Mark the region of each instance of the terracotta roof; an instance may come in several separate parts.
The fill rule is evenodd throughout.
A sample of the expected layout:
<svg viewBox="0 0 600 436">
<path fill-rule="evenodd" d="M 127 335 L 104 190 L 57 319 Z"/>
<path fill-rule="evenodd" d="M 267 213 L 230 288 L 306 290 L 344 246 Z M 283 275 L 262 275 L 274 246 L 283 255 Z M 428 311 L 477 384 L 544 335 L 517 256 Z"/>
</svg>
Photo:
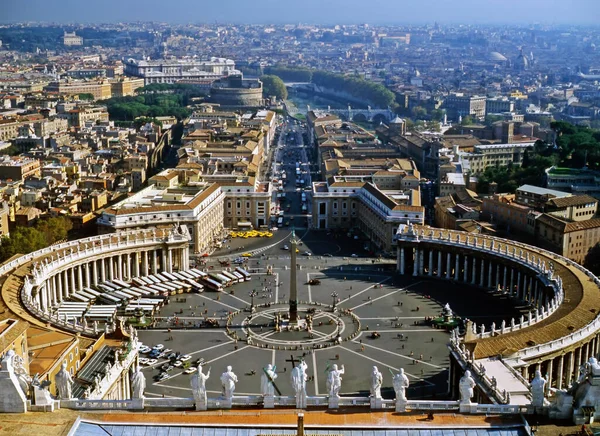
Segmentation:
<svg viewBox="0 0 600 436">
<path fill-rule="evenodd" d="M 597 203 L 598 200 L 588 195 L 574 195 L 574 196 L 555 198 L 548 200 L 546 204 L 554 207 L 561 208 L 583 205 L 591 203 Z"/>
<path fill-rule="evenodd" d="M 386 195 L 376 187 L 372 184 L 366 183 L 363 189 L 370 193 L 374 196 L 380 201 L 388 208 L 393 209 L 397 206 L 397 203 Z"/>
</svg>

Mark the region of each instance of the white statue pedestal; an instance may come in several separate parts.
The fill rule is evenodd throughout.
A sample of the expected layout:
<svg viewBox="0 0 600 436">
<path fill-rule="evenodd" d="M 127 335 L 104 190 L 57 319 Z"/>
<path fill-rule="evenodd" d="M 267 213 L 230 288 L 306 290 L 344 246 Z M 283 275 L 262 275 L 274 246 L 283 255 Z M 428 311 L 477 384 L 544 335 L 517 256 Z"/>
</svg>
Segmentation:
<svg viewBox="0 0 600 436">
<path fill-rule="evenodd" d="M 459 409 L 460 413 L 476 413 L 477 409 L 477 403 L 460 403 L 459 405 Z"/>
<path fill-rule="evenodd" d="M 339 400 L 340 398 L 336 396 L 329 396 L 328 399 L 328 408 L 331 409 L 335 409 L 339 408 Z"/>
<path fill-rule="evenodd" d="M 222 398 L 220 401 L 220 408 L 227 409 L 231 409 L 232 407 L 232 398 Z"/>
<path fill-rule="evenodd" d="M 300 394 L 296 396 L 296 408 L 299 409 L 305 409 L 307 406 L 307 399 L 306 395 Z"/>
<path fill-rule="evenodd" d="M 264 408 L 267 409 L 271 409 L 275 408 L 275 397 L 271 395 L 265 395 L 263 399 Z"/>
<path fill-rule="evenodd" d="M 53 399 L 48 391 L 38 386 L 33 386 L 34 394 L 34 402 L 36 410 L 42 410 L 46 412 L 53 412 L 55 408 L 59 408 L 58 407 L 59 402 Z"/>
<path fill-rule="evenodd" d="M 12 371 L 0 370 L 0 412 L 5 413 L 25 413 L 27 410 L 27 400 L 25 395 L 22 391 L 17 378 Z"/>
<path fill-rule="evenodd" d="M 383 403 L 383 399 L 382 398 L 372 397 L 370 399 L 370 408 L 374 410 L 384 409 Z"/>
<path fill-rule="evenodd" d="M 395 411 L 400 413 L 405 412 L 406 412 L 407 401 L 401 400 L 396 400 L 395 407 Z"/>
<path fill-rule="evenodd" d="M 204 411 L 208 409 L 208 405 L 206 401 L 203 400 L 205 399 L 199 399 L 195 401 L 195 407 L 196 411 Z"/>
<path fill-rule="evenodd" d="M 144 408 L 144 398 L 140 398 L 136 399 L 132 399 L 131 402 L 131 408 L 134 410 L 143 410 Z"/>
</svg>

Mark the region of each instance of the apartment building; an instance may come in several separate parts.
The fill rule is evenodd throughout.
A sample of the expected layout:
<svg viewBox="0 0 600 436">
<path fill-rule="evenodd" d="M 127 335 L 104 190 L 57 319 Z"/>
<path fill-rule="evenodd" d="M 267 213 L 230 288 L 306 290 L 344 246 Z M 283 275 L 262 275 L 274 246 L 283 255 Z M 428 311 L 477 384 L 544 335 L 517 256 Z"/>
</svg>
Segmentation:
<svg viewBox="0 0 600 436">
<path fill-rule="evenodd" d="M 62 80 L 58 81 L 51 81 L 43 90 L 49 93 L 53 93 L 62 95 L 75 96 L 81 94 L 89 94 L 93 95 L 94 99 L 97 100 L 109 99 L 112 95 L 111 88 L 111 83 L 105 80 L 90 81 L 76 80 Z"/>
<path fill-rule="evenodd" d="M 532 150 L 534 146 L 534 142 L 526 142 L 524 143 L 496 144 L 486 145 L 476 145 L 473 152 L 460 152 L 459 157 L 465 171 L 469 171 L 473 175 L 477 175 L 483 173 L 488 166 L 503 166 L 512 165 L 521 167 L 526 150 Z"/>
<path fill-rule="evenodd" d="M 0 179 L 5 180 L 14 180 L 12 181 L 24 180 L 31 177 L 41 175 L 41 166 L 39 160 L 19 156 L 13 157 L 5 156 L 0 159 Z"/>
</svg>

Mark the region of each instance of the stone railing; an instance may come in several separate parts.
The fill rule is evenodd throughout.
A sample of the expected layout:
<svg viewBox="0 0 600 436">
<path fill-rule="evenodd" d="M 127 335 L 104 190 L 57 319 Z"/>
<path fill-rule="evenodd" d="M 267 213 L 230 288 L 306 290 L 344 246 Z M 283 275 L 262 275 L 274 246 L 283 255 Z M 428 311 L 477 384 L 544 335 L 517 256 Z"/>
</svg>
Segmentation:
<svg viewBox="0 0 600 436">
<path fill-rule="evenodd" d="M 484 326 L 480 326 L 479 332 L 474 332 L 478 338 L 484 338 L 500 334 L 512 332 L 524 328 L 529 327 L 553 314 L 560 306 L 564 300 L 564 292 L 561 278 L 552 273 L 540 256 L 536 257 L 523 250 L 534 250 L 542 254 L 546 257 L 553 258 L 571 264 L 569 260 L 546 250 L 499 238 L 481 235 L 473 236 L 460 232 L 449 230 L 439 230 L 429 229 L 427 235 L 423 230 L 420 235 L 415 231 L 411 232 L 406 226 L 404 233 L 397 233 L 394 241 L 419 242 L 433 242 L 437 244 L 453 247 L 459 246 L 471 250 L 494 255 L 499 258 L 515 262 L 533 271 L 539 279 L 551 286 L 554 292 L 553 298 L 542 308 L 529 313 L 526 319 L 523 315 L 518 323 L 511 319 L 510 325 L 505 325 L 498 328 L 493 327 L 486 331 Z M 579 270 L 590 272 L 579 266 Z M 474 324 L 476 331 L 478 327 Z"/>
<path fill-rule="evenodd" d="M 123 375 L 123 371 L 127 371 L 137 357 L 139 348 L 142 344 L 136 341 L 132 343 L 131 349 L 122 361 L 117 361 L 104 376 L 100 381 L 97 388 L 91 391 L 87 399 L 92 400 L 96 400 L 102 398 L 114 384 Z M 129 376 L 129 374 L 125 374 L 125 378 Z"/>
<path fill-rule="evenodd" d="M 158 408 L 193 409 L 195 404 L 193 398 L 143 398 L 145 399 L 113 400 L 83 399 L 61 400 L 61 408 L 80 410 L 136 410 Z M 482 404 L 472 403 L 468 413 L 475 414 L 530 414 L 534 412 L 534 408 L 528 405 L 512 405 Z M 443 401 L 409 400 L 406 404 L 406 411 L 460 411 L 459 401 Z M 232 407 L 264 406 L 263 396 L 257 395 L 255 396 L 234 396 L 231 403 Z M 368 397 L 340 397 L 337 402 L 338 406 L 349 407 L 369 407 L 372 400 Z M 325 396 L 307 397 L 307 407 L 328 407 L 329 399 Z M 274 397 L 276 406 L 287 407 L 295 407 L 295 397 L 288 396 Z M 208 409 L 218 409 L 229 408 L 227 402 L 220 398 L 208 398 Z M 382 410 L 395 408 L 396 400 L 381 400 Z"/>
<path fill-rule="evenodd" d="M 505 403 L 508 399 L 506 392 L 499 389 L 497 383 L 491 378 L 479 367 L 475 363 L 472 356 L 468 352 L 466 349 L 462 350 L 459 342 L 461 338 L 453 339 L 451 338 L 449 345 L 450 350 L 464 370 L 469 369 L 471 372 L 477 379 L 481 388 L 489 394 L 490 398 L 500 403 Z M 529 388 L 529 383 L 523 380 L 525 386 Z"/>
</svg>

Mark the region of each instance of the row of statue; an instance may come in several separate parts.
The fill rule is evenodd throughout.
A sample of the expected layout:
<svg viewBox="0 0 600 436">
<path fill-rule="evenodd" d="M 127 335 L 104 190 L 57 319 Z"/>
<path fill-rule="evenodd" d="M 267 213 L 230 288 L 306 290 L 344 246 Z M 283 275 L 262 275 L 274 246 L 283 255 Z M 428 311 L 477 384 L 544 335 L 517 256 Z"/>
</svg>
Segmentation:
<svg viewBox="0 0 600 436">
<path fill-rule="evenodd" d="M 302 407 L 306 407 L 306 383 L 308 379 L 306 372 L 308 365 L 303 359 L 291 372 L 291 383 L 296 395 L 298 402 Z M 199 365 L 195 374 L 191 380 L 191 387 L 195 400 L 203 403 L 207 402 L 206 383 L 210 376 L 210 369 L 204 374 L 202 365 Z M 273 396 L 279 391 L 275 384 L 277 378 L 276 367 L 268 363 L 261 375 L 261 394 L 265 397 Z M 328 372 L 326 384 L 329 397 L 338 398 L 342 385 L 342 376 L 345 371 L 344 365 L 339 368 L 337 364 L 333 364 Z M 222 387 L 222 397 L 227 400 L 232 400 L 238 379 L 231 366 L 227 366 L 226 371 L 222 373 L 220 380 Z M 409 379 L 401 368 L 398 373 L 393 376 L 393 385 L 397 400 L 406 402 L 406 390 L 409 386 Z M 381 389 L 383 382 L 383 375 L 374 365 L 370 374 L 371 382 L 370 395 L 374 398 L 381 398 Z"/>
</svg>

